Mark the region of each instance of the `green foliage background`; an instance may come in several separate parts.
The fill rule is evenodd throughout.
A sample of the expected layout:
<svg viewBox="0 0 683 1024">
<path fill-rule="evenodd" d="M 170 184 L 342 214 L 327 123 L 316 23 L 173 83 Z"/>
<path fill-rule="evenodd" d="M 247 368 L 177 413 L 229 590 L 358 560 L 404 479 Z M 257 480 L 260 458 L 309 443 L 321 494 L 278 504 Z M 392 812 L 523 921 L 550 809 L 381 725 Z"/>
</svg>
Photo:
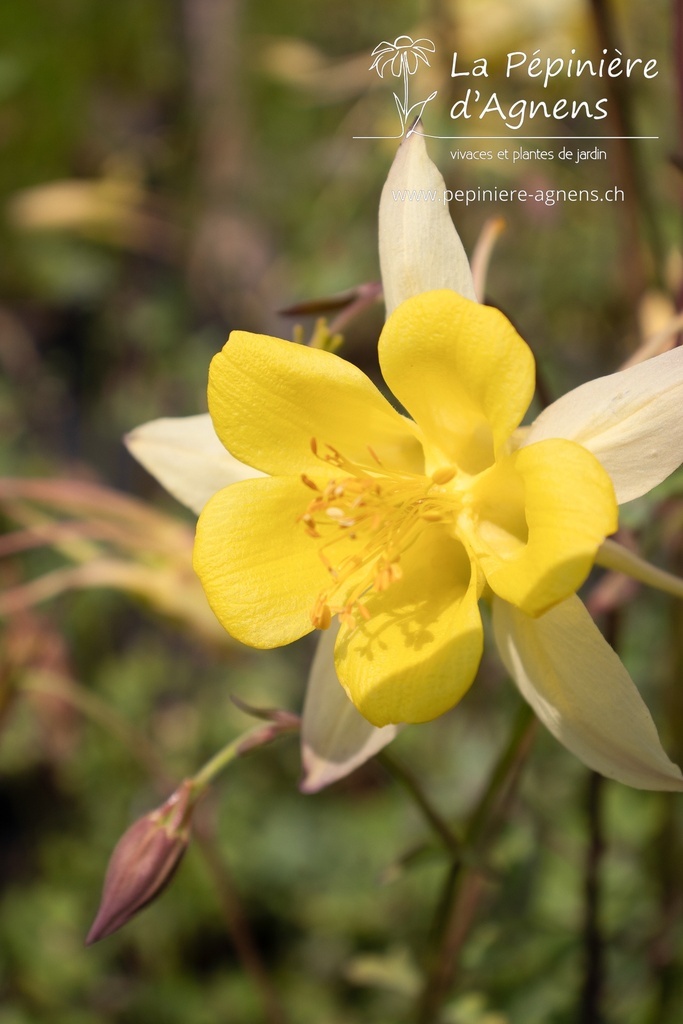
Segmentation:
<svg viewBox="0 0 683 1024">
<path fill-rule="evenodd" d="M 448 96 L 450 53 L 492 54 L 493 85 L 505 91 L 500 55 L 508 49 L 570 44 L 588 53 L 597 50 L 600 3 L 520 4 L 511 19 L 507 4 L 490 0 L 479 18 L 472 3 L 438 2 L 223 0 L 4 0 L 0 15 L 0 471 L 7 476 L 78 477 L 134 493 L 191 525 L 186 514 L 129 458 L 119 438 L 145 419 L 204 411 L 207 365 L 233 327 L 292 336 L 293 323 L 276 310 L 377 279 L 376 208 L 396 143 L 352 142 L 353 134 L 394 132 L 392 86 L 368 71 L 371 48 L 402 33 L 439 39 L 433 85 Z M 354 1024 L 410 1021 L 447 859 L 417 807 L 386 768 L 374 763 L 316 797 L 300 795 L 297 740 L 288 738 L 234 765 L 204 806 L 205 844 L 192 846 L 169 892 L 121 932 L 93 948 L 83 948 L 109 853 L 128 823 L 164 798 L 148 758 L 149 744 L 175 784 L 250 723 L 229 699 L 233 692 L 252 704 L 300 710 L 311 646 L 264 653 L 208 645 L 149 606 L 108 590 L 85 590 L 8 619 L 0 657 L 0 1024 L 253 1024 Z M 482 892 L 464 943 L 443 1024 L 561 1024 L 582 1019 L 588 964 L 597 954 L 588 937 L 587 865 L 599 860 L 600 1011 L 590 1021 L 676 1024 L 683 1016 L 683 956 L 680 799 L 598 783 L 547 735 L 539 733 L 513 802 L 484 850 Z M 624 206 L 474 206 L 453 210 L 470 252 L 488 215 L 503 215 L 508 223 L 493 260 L 488 291 L 532 344 L 551 395 L 616 367 L 637 345 L 647 296 L 670 302 L 680 296 L 680 179 L 668 156 L 681 150 L 676 84 L 682 70 L 672 42 L 677 3 L 622 1 L 607 8 L 624 52 L 658 57 L 662 75 L 628 93 L 629 112 L 640 133 L 661 138 L 626 152 L 610 145 L 607 163 L 566 168 L 525 165 L 504 172 L 516 183 L 603 188 L 626 181 Z M 462 827 L 510 730 L 520 702 L 493 656 L 486 655 L 478 682 L 459 708 L 437 723 L 404 731 L 393 748 L 444 816 Z M 650 705 L 670 754 L 683 758 L 681 611 L 665 598 L 640 594 L 618 614 L 619 649 Z M 149 218 L 139 230 L 120 233 L 82 215 L 58 230 L 31 229 L 16 203 L 20 190 L 62 180 L 104 179 L 139 190 L 134 210 Z M 627 512 L 643 550 L 680 569 L 681 478 Z M 344 354 L 374 373 L 380 306 L 352 323 Z M 444 142 L 430 150 L 452 188 L 502 182 L 502 172 L 452 164 Z M 44 550 L 0 562 L 0 581 L 8 587 L 55 567 L 59 556 Z M 235 934 L 251 936 L 283 1011 L 272 1008 L 236 950 Z M 45 692 L 46 671 L 73 685 L 79 701 Z M 445 99 L 430 125 L 434 135 L 452 130 Z M 96 697 L 98 713 L 83 713 L 83 693 Z M 588 809 L 599 787 L 599 820 Z"/>
</svg>

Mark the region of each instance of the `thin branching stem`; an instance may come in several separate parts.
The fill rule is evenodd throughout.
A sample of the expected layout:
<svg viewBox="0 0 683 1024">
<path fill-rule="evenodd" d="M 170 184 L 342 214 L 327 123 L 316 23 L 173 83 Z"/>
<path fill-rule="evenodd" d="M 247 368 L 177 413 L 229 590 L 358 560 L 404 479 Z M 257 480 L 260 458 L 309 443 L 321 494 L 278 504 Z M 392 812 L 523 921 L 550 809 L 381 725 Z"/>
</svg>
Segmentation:
<svg viewBox="0 0 683 1024">
<path fill-rule="evenodd" d="M 461 852 L 461 843 L 449 825 L 443 817 L 436 809 L 420 784 L 411 772 L 397 760 L 395 756 L 384 750 L 378 756 L 378 760 L 393 777 L 411 796 L 427 821 L 447 849 L 458 860 Z"/>
<path fill-rule="evenodd" d="M 198 846 L 217 893 L 227 929 L 244 972 L 250 978 L 262 1002 L 266 1024 L 286 1024 L 286 1016 L 250 929 L 247 917 L 206 815 L 202 813 L 196 821 L 194 831 Z M 26 675 L 21 684 L 23 690 L 50 694 L 68 702 L 86 718 L 96 723 L 126 747 L 130 753 L 147 772 L 160 792 L 168 793 L 174 783 L 153 743 L 140 731 L 106 702 L 75 681 L 52 673 L 43 672 Z M 210 760 L 195 776 L 198 797 L 212 779 L 232 760 L 249 748 L 250 742 L 261 735 L 267 740 L 262 724 L 229 744 Z M 268 740 L 288 729 L 272 729 Z"/>
<path fill-rule="evenodd" d="M 631 137 L 638 135 L 631 94 L 627 80 L 623 78 L 606 78 L 604 87 L 608 93 L 615 134 L 622 137 L 616 143 L 616 153 L 620 168 L 620 175 L 626 194 L 623 222 L 629 244 L 624 246 L 626 263 L 625 269 L 636 295 L 640 295 L 647 284 L 648 269 L 642 255 L 643 247 L 638 244 L 641 234 L 641 227 L 658 282 L 662 284 L 663 276 L 664 248 L 646 172 L 641 162 L 637 141 Z M 624 50 L 614 14 L 614 5 L 608 0 L 590 0 L 589 5 L 598 49 L 611 55 Z"/>
<path fill-rule="evenodd" d="M 600 871 L 604 849 L 602 798 L 605 779 L 592 771 L 587 782 L 586 810 L 588 841 L 585 860 L 583 945 L 584 969 L 578 1020 L 582 1024 L 602 1024 L 601 1004 L 604 986 L 604 942 L 600 923 L 601 911 L 601 900 Z"/>
<path fill-rule="evenodd" d="M 487 785 L 468 822 L 462 849 L 469 854 L 452 861 L 448 868 L 436 909 L 436 946 L 427 969 L 423 988 L 417 1004 L 416 1024 L 436 1024 L 440 1011 L 453 983 L 459 954 L 486 888 L 485 874 L 481 869 L 484 849 L 504 815 L 531 747 L 538 722 L 527 704 L 520 707 L 507 745 L 492 770 Z"/>
<path fill-rule="evenodd" d="M 583 981 L 580 996 L 577 1019 L 580 1024 L 600 1024 L 603 1020 L 602 1007 L 605 985 L 605 952 L 601 921 L 602 895 L 602 865 L 605 849 L 604 807 L 603 803 L 605 778 L 592 771 L 588 779 L 586 802 L 587 843 L 584 866 L 584 916 L 582 937 L 583 949 Z M 615 651 L 619 643 L 621 624 L 621 610 L 614 607 L 607 616 L 604 629 L 606 638 Z"/>
<path fill-rule="evenodd" d="M 681 877 L 681 829 L 677 794 L 665 793 L 659 797 L 662 804 L 660 825 L 653 846 L 653 873 L 657 889 L 658 913 L 648 951 L 654 997 L 646 1024 L 662 1024 L 676 1019 L 676 1001 L 680 989 L 679 930 L 683 909 L 683 881 Z M 671 651 L 663 700 L 663 717 L 667 724 L 666 745 L 676 763 L 683 764 L 683 691 L 679 682 L 683 677 L 683 603 L 676 602 L 672 605 L 670 623 Z M 677 521 L 665 522 L 663 533 L 672 537 L 670 556 L 672 569 L 679 574 L 683 572 L 683 545 Z M 683 40 L 683 1 L 677 5 L 677 30 Z M 683 98 L 683 58 L 681 58 L 681 89 Z"/>
<path fill-rule="evenodd" d="M 195 837 L 213 883 L 234 946 L 245 973 L 249 975 L 260 996 L 267 1024 L 286 1024 L 287 1018 L 278 994 L 264 963 L 251 931 L 247 917 L 228 866 L 220 849 L 213 824 L 203 812 L 195 826 Z"/>
</svg>

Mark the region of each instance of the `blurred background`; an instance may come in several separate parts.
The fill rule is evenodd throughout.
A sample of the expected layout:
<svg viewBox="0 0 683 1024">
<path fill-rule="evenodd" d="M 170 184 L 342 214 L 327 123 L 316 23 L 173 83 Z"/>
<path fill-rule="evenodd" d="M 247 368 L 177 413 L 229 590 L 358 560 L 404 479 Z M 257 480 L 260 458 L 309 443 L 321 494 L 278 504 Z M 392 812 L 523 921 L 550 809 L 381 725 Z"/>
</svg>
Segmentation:
<svg viewBox="0 0 683 1024">
<path fill-rule="evenodd" d="M 369 70 L 375 45 L 403 34 L 437 40 L 437 54 L 414 78 L 416 97 L 440 90 L 424 117 L 431 135 L 456 134 L 447 112 L 460 93 L 450 77 L 451 59 L 489 58 L 489 87 L 508 99 L 540 97 L 535 81 L 503 78 L 505 53 L 514 49 L 599 57 L 604 47 L 659 61 L 655 80 L 586 82 L 586 97 L 609 95 L 609 120 L 570 127 L 571 132 L 659 136 L 650 142 L 604 142 L 609 159 L 598 163 L 455 164 L 447 141 L 429 144 L 449 187 L 623 188 L 624 204 L 477 204 L 452 210 L 469 253 L 490 216 L 507 222 L 492 259 L 487 296 L 510 316 L 538 358 L 544 400 L 619 365 L 680 310 L 683 23 L 681 0 L 519 0 L 328 0 L 281 4 L 274 0 L 4 0 L 0 11 L 0 600 L 0 1024 L 285 1024 L 356 1024 L 412 1021 L 424 957 L 438 923 L 435 902 L 450 864 L 396 766 L 373 763 L 318 796 L 302 796 L 297 738 L 288 738 L 235 764 L 202 807 L 202 831 L 164 897 L 112 939 L 84 949 L 108 857 L 121 832 L 252 721 L 229 698 L 299 711 L 312 650 L 308 640 L 280 652 L 250 652 L 232 643 L 214 622 L 189 566 L 194 521 L 129 457 L 120 438 L 144 420 L 204 412 L 208 364 L 233 327 L 292 337 L 298 321 L 308 338 L 318 315 L 290 317 L 280 310 L 379 280 L 376 207 L 397 141 L 354 141 L 352 136 L 396 134 L 395 81 Z M 452 991 L 439 1019 L 446 1024 L 675 1023 L 683 1019 L 683 895 L 680 799 L 599 783 L 548 736 L 539 733 L 523 773 L 486 842 L 460 939 Z M 478 682 L 459 708 L 434 724 L 404 731 L 392 749 L 447 821 L 466 823 L 518 714 L 519 700 L 493 656 L 486 654 Z M 608 577 L 592 582 L 593 603 L 650 705 L 670 755 L 683 761 L 683 616 L 679 606 Z M 624 511 L 629 541 L 681 573 L 681 475 Z M 344 354 L 372 374 L 384 309 L 376 302 L 347 325 Z M 557 78 L 548 93 L 559 98 L 568 83 Z"/>
</svg>

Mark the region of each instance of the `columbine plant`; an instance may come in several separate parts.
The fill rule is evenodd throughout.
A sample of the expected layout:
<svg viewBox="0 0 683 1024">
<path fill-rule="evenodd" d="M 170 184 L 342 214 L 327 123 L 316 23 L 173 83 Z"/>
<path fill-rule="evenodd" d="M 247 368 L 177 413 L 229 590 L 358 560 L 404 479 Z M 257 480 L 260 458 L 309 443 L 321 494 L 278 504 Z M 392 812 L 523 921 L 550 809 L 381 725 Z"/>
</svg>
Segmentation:
<svg viewBox="0 0 683 1024">
<path fill-rule="evenodd" d="M 683 461 L 683 433 L 679 428 L 683 380 L 681 348 L 579 388 L 546 409 L 528 429 L 519 426 L 535 389 L 532 353 L 500 311 L 478 304 L 468 264 L 447 210 L 394 201 L 404 189 L 444 189 L 443 180 L 427 156 L 422 138 L 413 132 L 401 146 L 383 193 L 380 209 L 380 255 L 388 319 L 378 345 L 385 380 L 411 417 L 401 416 L 359 370 L 334 354 L 259 335 L 235 332 L 210 367 L 209 417 L 189 418 L 186 434 L 177 421 L 158 421 L 136 431 L 128 441 L 132 451 L 172 492 L 199 511 L 194 564 L 217 617 L 235 638 L 264 649 L 291 642 L 314 629 L 325 631 L 313 667 L 304 714 L 304 789 L 317 789 L 349 771 L 392 739 L 399 724 L 433 719 L 458 702 L 476 675 L 483 645 L 479 601 L 489 601 L 499 654 L 519 689 L 551 732 L 590 767 L 634 787 L 683 790 L 683 776 L 661 747 L 653 721 L 623 665 L 575 595 L 596 560 L 683 595 L 681 582 L 639 562 L 606 538 L 617 529 L 617 504 L 643 495 Z"/>
</svg>

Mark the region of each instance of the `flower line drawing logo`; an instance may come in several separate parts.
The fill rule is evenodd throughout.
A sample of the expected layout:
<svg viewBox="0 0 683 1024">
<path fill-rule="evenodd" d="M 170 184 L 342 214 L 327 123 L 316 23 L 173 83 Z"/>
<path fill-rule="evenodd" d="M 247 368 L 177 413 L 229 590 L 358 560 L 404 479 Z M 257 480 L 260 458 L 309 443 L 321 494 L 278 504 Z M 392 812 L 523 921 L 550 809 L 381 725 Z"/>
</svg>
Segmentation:
<svg viewBox="0 0 683 1024">
<path fill-rule="evenodd" d="M 407 123 L 422 117 L 426 106 L 437 94 L 437 90 L 433 91 L 426 99 L 417 101 L 411 105 L 409 101 L 409 76 L 414 75 L 417 71 L 421 61 L 429 67 L 428 53 L 435 53 L 435 44 L 430 39 L 424 38 L 413 40 L 409 35 L 401 35 L 392 42 L 382 41 L 372 51 L 373 61 L 369 70 L 375 70 L 382 79 L 387 68 L 395 78 L 403 78 L 403 94 L 402 99 L 395 91 L 394 95 L 401 124 L 401 131 L 397 138 L 403 137 L 406 133 Z"/>
<path fill-rule="evenodd" d="M 383 40 L 374 47 L 369 71 L 375 71 L 382 80 L 387 70 L 396 79 L 402 80 L 403 89 L 393 94 L 400 121 L 400 133 L 393 135 L 353 135 L 354 139 L 374 140 L 407 138 L 416 132 L 425 138 L 463 141 L 548 139 L 577 141 L 581 139 L 655 139 L 659 136 L 643 135 L 622 136 L 597 133 L 581 134 L 577 119 L 582 108 L 588 106 L 587 101 L 576 99 L 563 101 L 564 107 L 557 113 L 554 105 L 520 96 L 510 103 L 500 99 L 497 90 L 487 96 L 472 88 L 465 88 L 463 95 L 450 107 L 450 119 L 455 120 L 463 118 L 466 125 L 473 116 L 477 123 L 490 116 L 494 121 L 493 134 L 481 134 L 474 129 L 474 134 L 434 134 L 424 131 L 422 124 L 426 107 L 437 96 L 438 90 L 434 90 L 426 98 L 411 103 L 409 96 L 409 77 L 416 74 L 421 64 L 431 68 L 430 55 L 436 52 L 435 42 L 425 37 L 415 38 L 404 34 L 396 37 L 393 41 Z M 569 130 L 564 134 L 556 134 L 552 131 L 538 134 L 514 134 L 526 124 L 530 132 L 538 131 L 532 123 L 535 117 L 559 121 L 569 116 L 569 121 L 564 122 Z M 489 77 L 486 58 L 478 58 L 473 71 L 455 71 L 458 53 L 454 51 L 451 77 L 478 75 Z M 526 54 L 516 51 L 508 55 L 507 78 L 512 69 L 519 66 L 520 62 L 510 64 L 510 58 L 528 58 Z M 600 120 L 607 115 L 600 102 L 594 106 L 598 113 L 588 111 L 587 116 Z M 497 126 L 496 117 L 502 119 L 502 127 Z M 504 129 L 508 129 L 507 134 L 497 134 Z M 471 112 L 471 106 L 477 107 L 475 113 Z"/>
</svg>

